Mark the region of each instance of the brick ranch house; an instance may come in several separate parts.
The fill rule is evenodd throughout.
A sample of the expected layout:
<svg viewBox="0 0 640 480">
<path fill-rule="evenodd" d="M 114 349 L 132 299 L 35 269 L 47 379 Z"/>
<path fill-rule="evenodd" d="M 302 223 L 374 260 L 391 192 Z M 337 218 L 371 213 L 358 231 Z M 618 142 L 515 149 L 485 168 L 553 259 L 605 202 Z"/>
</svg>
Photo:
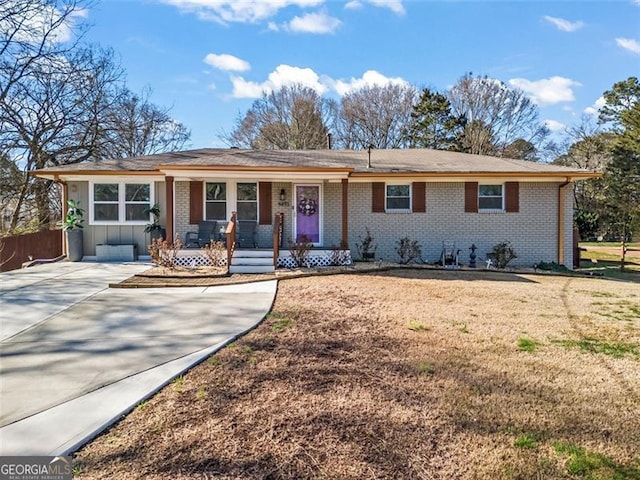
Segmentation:
<svg viewBox="0 0 640 480">
<path fill-rule="evenodd" d="M 513 264 L 530 265 L 540 261 L 556 262 L 572 268 L 573 203 L 572 182 L 600 176 L 595 172 L 540 163 L 425 149 L 356 151 L 346 150 L 287 151 L 283 150 L 200 149 L 132 158 L 107 160 L 52 167 L 35 172 L 39 176 L 62 184 L 64 197 L 78 200 L 87 211 L 87 224 L 84 230 L 84 256 L 90 259 L 96 257 L 96 244 L 134 244 L 138 252 L 146 253 L 149 237 L 143 229 L 151 220 L 145 209 L 154 204 L 160 205 L 160 223 L 165 227 L 169 241 L 197 230 L 201 220 L 229 221 L 235 211 L 237 220 L 255 220 L 257 247 L 279 265 L 286 265 L 287 246 L 304 234 L 311 238 L 316 252 L 343 244 L 354 252 L 368 228 L 377 245 L 376 258 L 394 261 L 398 239 L 407 237 L 420 243 L 425 261 L 438 261 L 444 240 L 454 242 L 461 251 L 461 263 L 468 263 L 470 244 L 476 244 L 480 260 L 497 242 L 510 241 L 518 257 Z M 274 234 L 274 226 L 281 228 L 280 234 Z"/>
</svg>

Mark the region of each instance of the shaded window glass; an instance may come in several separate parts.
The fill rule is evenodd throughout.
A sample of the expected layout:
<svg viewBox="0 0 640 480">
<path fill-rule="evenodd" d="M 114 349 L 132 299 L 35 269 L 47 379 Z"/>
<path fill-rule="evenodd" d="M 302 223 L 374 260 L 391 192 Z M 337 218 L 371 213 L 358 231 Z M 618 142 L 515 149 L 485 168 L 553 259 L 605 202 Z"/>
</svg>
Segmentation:
<svg viewBox="0 0 640 480">
<path fill-rule="evenodd" d="M 479 195 L 482 196 L 502 196 L 502 185 L 479 185 Z"/>
<path fill-rule="evenodd" d="M 130 202 L 150 202 L 150 184 L 125 184 L 125 201 Z"/>
<path fill-rule="evenodd" d="M 96 203 L 94 206 L 94 219 L 97 221 L 119 221 L 119 205 L 116 203 L 103 204 Z"/>
<path fill-rule="evenodd" d="M 144 204 L 125 204 L 125 221 L 145 221 L 149 220 L 149 215 L 146 210 L 149 208 L 149 204 L 148 203 Z"/>
<path fill-rule="evenodd" d="M 226 183 L 206 183 L 206 201 L 226 201 Z"/>
<path fill-rule="evenodd" d="M 411 208 L 410 191 L 410 185 L 386 185 L 386 210 L 408 210 Z"/>
<path fill-rule="evenodd" d="M 410 209 L 410 198 L 387 198 L 387 209 L 393 210 L 394 209 L 399 209 L 406 210 Z"/>
<path fill-rule="evenodd" d="M 118 191 L 119 193 L 119 184 L 94 184 L 94 201 L 98 202 L 103 201 L 107 202 L 108 201 L 118 202 L 119 198 Z"/>
<path fill-rule="evenodd" d="M 206 220 L 226 220 L 226 202 L 207 202 L 206 207 Z"/>
<path fill-rule="evenodd" d="M 237 209 L 237 218 L 240 220 L 257 220 L 257 210 L 255 202 L 238 202 Z"/>
<path fill-rule="evenodd" d="M 501 210 L 503 207 L 503 189 L 502 185 L 479 185 L 478 192 L 478 208 L 481 210 Z"/>
<path fill-rule="evenodd" d="M 257 185 L 254 183 L 238 183 L 237 187 L 238 201 L 257 201 Z"/>
<path fill-rule="evenodd" d="M 237 218 L 240 220 L 257 220 L 257 184 L 253 183 L 237 183 Z"/>
</svg>

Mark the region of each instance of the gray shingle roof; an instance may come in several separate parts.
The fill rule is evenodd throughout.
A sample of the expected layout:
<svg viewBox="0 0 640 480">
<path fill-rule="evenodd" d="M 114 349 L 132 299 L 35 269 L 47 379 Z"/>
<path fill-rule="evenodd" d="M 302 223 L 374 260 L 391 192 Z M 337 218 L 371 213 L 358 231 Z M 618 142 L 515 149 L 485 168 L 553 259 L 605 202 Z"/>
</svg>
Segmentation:
<svg viewBox="0 0 640 480">
<path fill-rule="evenodd" d="M 279 169 L 352 169 L 355 174 L 411 174 L 484 173 L 545 174 L 589 176 L 593 172 L 548 164 L 454 152 L 426 149 L 392 149 L 371 151 L 371 168 L 368 168 L 368 151 L 342 150 L 255 150 L 206 148 L 186 151 L 166 153 L 133 158 L 93 161 L 48 168 L 38 171 L 43 174 L 56 173 L 123 172 L 127 171 L 140 172 L 179 168 L 206 168 Z"/>
</svg>

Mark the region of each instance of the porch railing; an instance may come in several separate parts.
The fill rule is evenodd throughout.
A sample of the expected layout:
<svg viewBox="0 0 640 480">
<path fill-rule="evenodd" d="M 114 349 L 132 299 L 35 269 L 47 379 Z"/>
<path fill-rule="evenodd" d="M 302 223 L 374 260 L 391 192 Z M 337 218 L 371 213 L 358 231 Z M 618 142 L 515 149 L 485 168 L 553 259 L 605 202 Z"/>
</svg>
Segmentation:
<svg viewBox="0 0 640 480">
<path fill-rule="evenodd" d="M 284 219 L 283 213 L 280 212 L 275 214 L 274 218 L 273 229 L 273 257 L 274 267 L 278 268 L 277 265 L 282 238 L 283 227 Z"/>
<path fill-rule="evenodd" d="M 227 259 L 227 267 L 230 268 L 232 259 L 236 244 L 237 220 L 237 213 L 232 211 L 232 215 L 227 227 L 226 232 Z"/>
</svg>

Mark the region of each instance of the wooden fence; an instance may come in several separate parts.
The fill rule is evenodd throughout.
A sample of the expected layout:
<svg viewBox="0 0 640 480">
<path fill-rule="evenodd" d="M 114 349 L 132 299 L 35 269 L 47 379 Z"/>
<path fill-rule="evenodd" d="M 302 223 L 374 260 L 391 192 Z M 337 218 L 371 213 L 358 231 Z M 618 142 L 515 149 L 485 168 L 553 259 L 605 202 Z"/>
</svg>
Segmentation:
<svg viewBox="0 0 640 480">
<path fill-rule="evenodd" d="M 62 232 L 59 230 L 49 230 L 26 235 L 12 236 L 0 238 L 0 272 L 8 271 L 21 268 L 22 263 L 37 259 L 49 259 L 57 257 L 62 254 Z"/>
</svg>

